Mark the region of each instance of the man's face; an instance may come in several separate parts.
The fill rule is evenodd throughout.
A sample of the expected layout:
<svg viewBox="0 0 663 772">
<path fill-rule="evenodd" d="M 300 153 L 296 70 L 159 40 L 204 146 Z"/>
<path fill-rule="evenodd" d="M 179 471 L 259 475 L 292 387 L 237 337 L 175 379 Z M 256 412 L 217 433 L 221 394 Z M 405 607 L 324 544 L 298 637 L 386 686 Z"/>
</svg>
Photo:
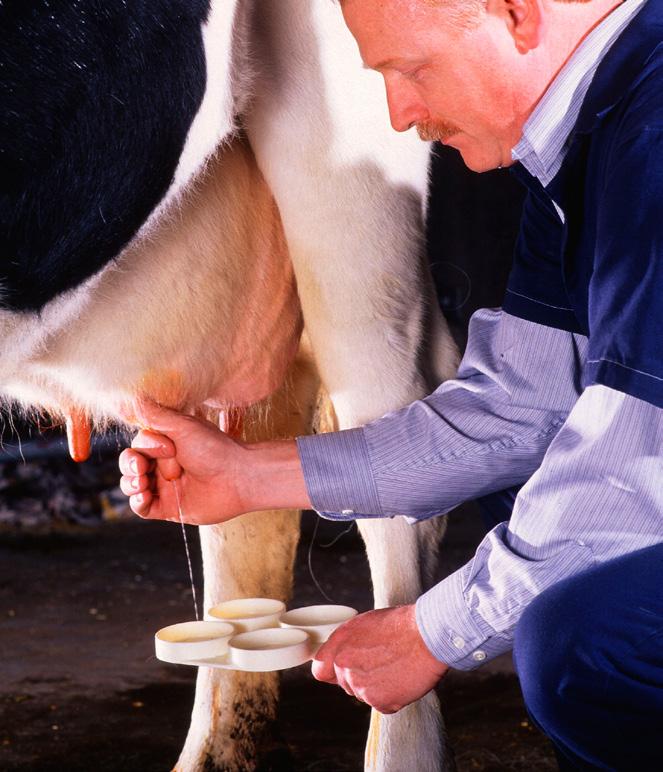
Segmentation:
<svg viewBox="0 0 663 772">
<path fill-rule="evenodd" d="M 504 17 L 500 12 L 482 12 L 472 24 L 462 24 L 448 6 L 427 4 L 422 0 L 343 0 L 343 11 L 347 25 L 357 41 L 365 65 L 381 73 L 385 81 L 391 121 L 395 130 L 404 131 L 415 125 L 423 139 L 438 140 L 459 150 L 467 166 L 477 172 L 511 164 L 511 149 L 520 138 L 523 125 L 535 99 Z"/>
</svg>

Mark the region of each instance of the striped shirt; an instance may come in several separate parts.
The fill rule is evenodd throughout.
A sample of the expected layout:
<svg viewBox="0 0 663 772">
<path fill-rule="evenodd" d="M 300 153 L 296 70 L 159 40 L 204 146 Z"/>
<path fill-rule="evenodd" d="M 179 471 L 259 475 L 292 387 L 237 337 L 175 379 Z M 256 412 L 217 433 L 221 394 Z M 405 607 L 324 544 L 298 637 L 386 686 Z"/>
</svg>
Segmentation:
<svg viewBox="0 0 663 772">
<path fill-rule="evenodd" d="M 512 647 L 514 629 L 523 610 L 536 595 L 563 579 L 605 561 L 663 541 L 663 409 L 599 384 L 581 390 L 582 373 L 586 363 L 587 339 L 580 335 L 536 324 L 502 312 L 483 309 L 471 319 L 467 348 L 456 379 L 444 383 L 430 396 L 358 429 L 297 440 L 310 498 L 321 515 L 336 519 L 405 515 L 413 522 L 445 513 L 461 502 L 525 482 L 508 523 L 499 524 L 482 540 L 472 561 L 421 596 L 416 605 L 418 627 L 431 651 L 441 660 L 458 669 L 471 669 Z M 587 36 L 547 90 L 526 125 L 513 155 L 545 183 L 562 162 L 567 140 L 592 77 L 602 57 L 643 4 L 642 0 L 626 0 Z"/>
</svg>

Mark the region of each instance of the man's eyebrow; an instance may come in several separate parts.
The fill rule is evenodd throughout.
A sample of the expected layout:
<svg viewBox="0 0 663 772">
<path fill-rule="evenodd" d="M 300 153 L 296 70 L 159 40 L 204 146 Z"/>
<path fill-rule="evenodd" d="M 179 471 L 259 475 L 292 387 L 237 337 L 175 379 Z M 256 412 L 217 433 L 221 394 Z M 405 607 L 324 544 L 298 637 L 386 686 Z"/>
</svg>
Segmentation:
<svg viewBox="0 0 663 772">
<path fill-rule="evenodd" d="M 368 65 L 366 62 L 362 62 L 363 69 L 370 70 L 379 70 L 384 68 L 389 67 L 395 64 L 397 60 L 395 59 L 387 59 L 373 65 Z"/>
</svg>

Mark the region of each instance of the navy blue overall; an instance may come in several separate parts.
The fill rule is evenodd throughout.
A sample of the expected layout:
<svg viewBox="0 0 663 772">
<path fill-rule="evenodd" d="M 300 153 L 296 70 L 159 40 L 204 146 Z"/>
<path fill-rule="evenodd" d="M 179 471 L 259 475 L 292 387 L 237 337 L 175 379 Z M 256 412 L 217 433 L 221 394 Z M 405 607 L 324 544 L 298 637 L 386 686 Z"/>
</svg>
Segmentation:
<svg viewBox="0 0 663 772">
<path fill-rule="evenodd" d="M 531 321 L 585 335 L 590 341 L 582 385 L 601 384 L 663 408 L 663 0 L 649 0 L 600 63 L 569 141 L 568 152 L 560 172 L 546 189 L 518 163 L 512 171 L 529 188 L 504 308 L 508 313 Z M 516 629 L 514 657 L 526 704 L 534 720 L 554 742 L 562 769 L 629 771 L 663 770 L 663 543 L 610 561 L 544 591 L 525 611 Z M 506 519 L 516 493 L 511 490 L 492 502 L 498 520 Z M 564 224 L 553 205 L 553 200 L 564 211 Z"/>
</svg>

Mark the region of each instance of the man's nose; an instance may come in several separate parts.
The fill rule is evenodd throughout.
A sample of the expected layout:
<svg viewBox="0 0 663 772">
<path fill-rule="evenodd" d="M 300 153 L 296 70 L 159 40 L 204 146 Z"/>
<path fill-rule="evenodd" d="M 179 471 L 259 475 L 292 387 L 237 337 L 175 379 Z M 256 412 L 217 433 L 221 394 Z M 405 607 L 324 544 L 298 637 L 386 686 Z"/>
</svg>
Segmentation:
<svg viewBox="0 0 663 772">
<path fill-rule="evenodd" d="M 387 99 L 391 124 L 396 131 L 402 132 L 408 130 L 412 125 L 429 120 L 429 113 L 426 106 L 411 86 L 401 80 L 385 80 L 387 95 Z"/>
</svg>

